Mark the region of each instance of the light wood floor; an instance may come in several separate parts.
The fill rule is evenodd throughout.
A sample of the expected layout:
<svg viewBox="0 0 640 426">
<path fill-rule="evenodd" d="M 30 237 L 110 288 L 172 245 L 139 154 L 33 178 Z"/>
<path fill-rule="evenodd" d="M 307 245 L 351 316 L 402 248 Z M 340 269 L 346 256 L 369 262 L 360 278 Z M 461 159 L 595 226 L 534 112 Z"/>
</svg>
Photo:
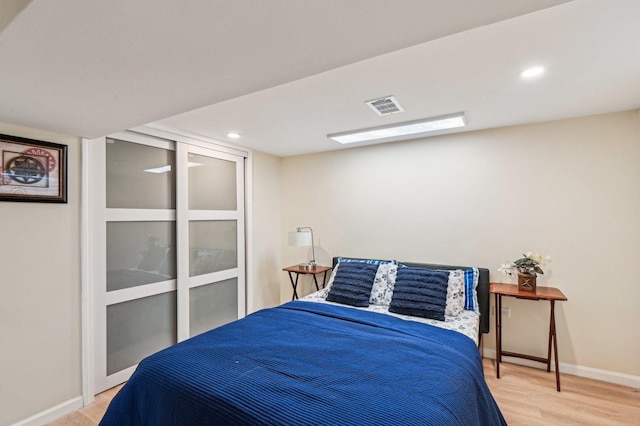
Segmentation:
<svg viewBox="0 0 640 426">
<path fill-rule="evenodd" d="M 561 374 L 561 392 L 556 391 L 555 372 L 548 373 L 544 370 L 507 363 L 500 363 L 501 379 L 495 377 L 495 361 L 490 359 L 484 359 L 483 363 L 486 381 L 508 424 L 512 426 L 524 425 L 528 426 L 547 425 L 592 425 L 623 426 L 640 425 L 640 390 L 569 375 Z"/>
<path fill-rule="evenodd" d="M 508 424 L 512 426 L 563 425 L 592 425 L 623 426 L 640 425 L 640 390 L 625 387 L 579 377 L 561 374 L 561 392 L 556 391 L 554 374 L 538 369 L 501 362 L 501 378 L 497 379 L 495 375 L 494 360 L 484 359 L 483 363 L 486 381 Z M 116 387 L 96 396 L 95 402 L 50 424 L 54 426 L 73 425 L 97 425 L 106 410 L 109 403 L 120 387 Z"/>
<path fill-rule="evenodd" d="M 111 400 L 117 393 L 123 385 L 119 385 L 100 394 L 96 395 L 94 402 L 84 407 L 77 411 L 63 417 L 49 424 L 51 426 L 63 426 L 72 425 L 87 426 L 98 425 L 104 415 Z"/>
</svg>

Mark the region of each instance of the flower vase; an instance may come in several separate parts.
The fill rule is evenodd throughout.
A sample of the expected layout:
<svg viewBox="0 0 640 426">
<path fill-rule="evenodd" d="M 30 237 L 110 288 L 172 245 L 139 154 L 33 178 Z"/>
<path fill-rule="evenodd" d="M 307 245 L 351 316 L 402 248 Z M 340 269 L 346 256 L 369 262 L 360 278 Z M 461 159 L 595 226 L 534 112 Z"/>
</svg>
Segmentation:
<svg viewBox="0 0 640 426">
<path fill-rule="evenodd" d="M 522 274 L 518 273 L 518 290 L 523 291 L 536 292 L 536 276 L 529 274 Z"/>
</svg>

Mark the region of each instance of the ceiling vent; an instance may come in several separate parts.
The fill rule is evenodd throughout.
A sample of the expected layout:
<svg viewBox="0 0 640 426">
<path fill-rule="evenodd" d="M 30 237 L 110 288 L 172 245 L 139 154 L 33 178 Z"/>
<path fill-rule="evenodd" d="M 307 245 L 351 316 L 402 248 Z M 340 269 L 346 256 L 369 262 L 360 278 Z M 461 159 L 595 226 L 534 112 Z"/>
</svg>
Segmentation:
<svg viewBox="0 0 640 426">
<path fill-rule="evenodd" d="M 387 97 L 370 100 L 364 102 L 380 116 L 382 116 L 400 112 L 403 112 L 404 110 L 393 96 L 389 96 Z"/>
</svg>

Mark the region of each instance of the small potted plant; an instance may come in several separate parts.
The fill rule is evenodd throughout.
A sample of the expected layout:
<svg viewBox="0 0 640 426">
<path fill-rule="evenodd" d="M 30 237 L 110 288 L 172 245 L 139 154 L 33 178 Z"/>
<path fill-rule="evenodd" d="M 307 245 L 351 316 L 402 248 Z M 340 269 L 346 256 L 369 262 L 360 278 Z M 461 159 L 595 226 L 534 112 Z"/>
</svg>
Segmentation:
<svg viewBox="0 0 640 426">
<path fill-rule="evenodd" d="M 512 276 L 514 272 L 517 272 L 518 280 L 518 289 L 522 291 L 527 291 L 536 292 L 536 278 L 538 274 L 544 274 L 544 273 L 541 267 L 552 259 L 548 256 L 544 257 L 538 254 L 533 254 L 529 251 L 521 258 L 507 264 L 503 264 L 498 270 Z"/>
</svg>

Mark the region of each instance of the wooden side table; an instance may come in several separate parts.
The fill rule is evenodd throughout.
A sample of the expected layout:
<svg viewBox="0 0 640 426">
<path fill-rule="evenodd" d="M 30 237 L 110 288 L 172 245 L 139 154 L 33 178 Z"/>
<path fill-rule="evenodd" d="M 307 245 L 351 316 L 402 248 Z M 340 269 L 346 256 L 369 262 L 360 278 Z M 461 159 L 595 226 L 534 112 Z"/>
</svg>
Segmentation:
<svg viewBox="0 0 640 426">
<path fill-rule="evenodd" d="M 326 282 L 326 278 L 327 272 L 333 268 L 328 266 L 323 266 L 317 265 L 315 269 L 304 269 L 300 268 L 300 265 L 295 265 L 284 268 L 283 267 L 283 271 L 287 271 L 293 288 L 293 293 L 292 300 L 298 299 L 297 289 L 298 281 L 300 274 L 305 275 L 312 274 L 314 282 L 317 290 L 319 290 L 319 287 L 317 279 L 317 274 L 324 273 L 323 278 L 322 287 L 324 288 Z M 295 279 L 294 281 L 293 274 L 295 274 Z"/>
<path fill-rule="evenodd" d="M 547 364 L 547 372 L 550 372 L 551 363 L 552 347 L 553 346 L 557 392 L 560 392 L 560 379 L 558 361 L 557 342 L 555 318 L 554 307 L 555 309 L 555 301 L 567 301 L 566 297 L 558 288 L 538 286 L 535 292 L 523 291 L 518 290 L 517 284 L 494 283 L 490 283 L 490 293 L 495 294 L 496 316 L 496 376 L 500 379 L 500 364 L 503 355 L 508 356 L 522 358 Z M 502 296 L 515 297 L 521 299 L 534 300 L 532 301 L 547 300 L 550 302 L 550 311 L 549 334 L 547 358 L 545 358 L 502 350 Z"/>
</svg>

